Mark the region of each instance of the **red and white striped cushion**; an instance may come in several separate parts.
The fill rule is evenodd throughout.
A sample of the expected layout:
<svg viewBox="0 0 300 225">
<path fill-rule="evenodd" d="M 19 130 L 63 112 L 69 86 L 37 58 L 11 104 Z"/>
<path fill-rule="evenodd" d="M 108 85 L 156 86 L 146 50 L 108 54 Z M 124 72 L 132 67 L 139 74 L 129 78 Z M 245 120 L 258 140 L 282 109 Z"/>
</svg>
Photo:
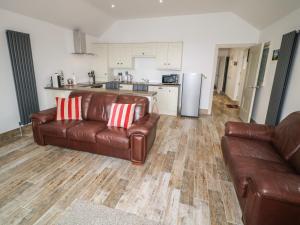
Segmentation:
<svg viewBox="0 0 300 225">
<path fill-rule="evenodd" d="M 56 97 L 57 113 L 57 120 L 82 120 L 81 109 L 81 101 L 82 97 L 80 96 L 81 97 L 67 98 L 62 98 Z"/>
<path fill-rule="evenodd" d="M 135 105 L 137 104 L 119 104 L 113 103 L 111 109 L 109 121 L 107 126 L 117 127 L 128 128 L 132 125 L 134 115 Z"/>
</svg>

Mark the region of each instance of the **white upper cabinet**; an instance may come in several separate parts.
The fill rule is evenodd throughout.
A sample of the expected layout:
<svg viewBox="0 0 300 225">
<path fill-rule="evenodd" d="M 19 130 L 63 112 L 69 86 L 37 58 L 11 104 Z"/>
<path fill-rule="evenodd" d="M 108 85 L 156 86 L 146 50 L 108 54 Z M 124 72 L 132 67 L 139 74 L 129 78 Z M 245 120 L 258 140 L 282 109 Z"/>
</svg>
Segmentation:
<svg viewBox="0 0 300 225">
<path fill-rule="evenodd" d="M 135 57 L 155 57 L 155 44 L 151 43 L 135 43 L 133 44 L 132 45 L 132 56 Z"/>
<path fill-rule="evenodd" d="M 182 57 L 183 47 L 182 43 L 160 43 L 162 44 L 157 44 L 156 49 L 156 56 L 158 69 L 167 70 L 181 70 L 182 66 Z"/>
<path fill-rule="evenodd" d="M 129 44 L 109 44 L 109 52 L 108 50 L 109 58 L 109 67 L 112 68 L 120 68 L 120 69 L 124 68 L 124 69 L 133 67 L 132 52 L 131 47 L 133 47 Z"/>
<path fill-rule="evenodd" d="M 92 51 L 95 55 L 95 57 L 93 57 L 92 69 L 95 71 L 96 80 L 99 81 L 108 81 L 109 79 L 108 56 L 108 45 L 106 44 L 93 44 L 93 48 Z"/>
<path fill-rule="evenodd" d="M 167 43 L 156 44 L 156 54 L 157 68 L 160 69 L 167 69 L 168 67 L 168 54 L 169 44 Z"/>
<path fill-rule="evenodd" d="M 108 62 L 109 68 L 122 69 L 128 69 L 133 68 L 133 57 L 155 57 L 157 62 L 157 69 L 166 70 L 182 70 L 182 58 L 183 44 L 184 43 L 180 42 L 168 43 L 148 43 L 114 44 L 108 44 Z"/>
</svg>

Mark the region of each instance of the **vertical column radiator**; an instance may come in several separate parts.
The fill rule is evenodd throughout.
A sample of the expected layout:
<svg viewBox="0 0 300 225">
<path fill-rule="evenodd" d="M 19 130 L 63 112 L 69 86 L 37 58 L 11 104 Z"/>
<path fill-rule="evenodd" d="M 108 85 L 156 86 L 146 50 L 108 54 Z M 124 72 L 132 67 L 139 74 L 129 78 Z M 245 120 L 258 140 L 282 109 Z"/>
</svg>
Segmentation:
<svg viewBox="0 0 300 225">
<path fill-rule="evenodd" d="M 7 29 L 6 34 L 7 40 L 10 56 L 16 92 L 19 111 L 20 119 L 19 126 L 25 125 L 31 122 L 29 117 L 31 113 L 39 111 L 39 107 L 35 77 L 33 61 L 30 39 L 30 35 L 25 33 L 8 30 Z"/>
</svg>

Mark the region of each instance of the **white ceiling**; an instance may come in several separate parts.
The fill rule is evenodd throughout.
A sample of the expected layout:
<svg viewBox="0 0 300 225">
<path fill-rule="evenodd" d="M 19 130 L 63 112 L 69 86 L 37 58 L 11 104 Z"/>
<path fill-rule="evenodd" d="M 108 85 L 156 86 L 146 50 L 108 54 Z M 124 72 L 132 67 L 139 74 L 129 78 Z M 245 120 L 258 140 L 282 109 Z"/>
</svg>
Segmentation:
<svg viewBox="0 0 300 225">
<path fill-rule="evenodd" d="M 300 7 L 300 0 L 162 0 L 164 1 L 161 5 L 158 0 L 0 0 L 0 8 L 6 9 L 26 15 L 70 28 L 80 28 L 92 35 L 99 35 L 106 29 L 116 20 L 125 19 L 170 16 L 207 13 L 216 12 L 233 12 L 257 28 L 261 29 L 269 25 L 273 22 L 288 14 L 292 11 Z M 111 8 L 112 3 L 117 7 Z"/>
</svg>

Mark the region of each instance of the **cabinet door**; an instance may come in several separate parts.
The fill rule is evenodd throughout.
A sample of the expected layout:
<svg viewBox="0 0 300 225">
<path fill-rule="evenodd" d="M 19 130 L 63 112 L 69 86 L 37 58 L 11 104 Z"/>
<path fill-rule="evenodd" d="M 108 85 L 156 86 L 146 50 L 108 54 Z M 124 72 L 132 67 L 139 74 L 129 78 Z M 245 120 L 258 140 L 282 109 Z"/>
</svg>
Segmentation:
<svg viewBox="0 0 300 225">
<path fill-rule="evenodd" d="M 110 44 L 109 47 L 109 67 L 112 68 L 132 68 L 132 60 L 131 45 L 127 44 Z"/>
<path fill-rule="evenodd" d="M 168 43 L 165 43 L 161 44 L 157 44 L 156 47 L 156 54 L 157 68 L 160 69 L 168 69 Z"/>
<path fill-rule="evenodd" d="M 133 86 L 131 85 L 125 84 L 121 84 L 120 86 L 120 90 L 131 90 L 132 92 Z"/>
<path fill-rule="evenodd" d="M 159 111 L 160 114 L 170 115 L 175 116 L 177 116 L 178 104 L 178 88 L 176 87 L 153 86 L 152 86 L 150 86 L 149 89 L 149 91 L 153 91 L 157 92 L 156 98 L 157 100 L 157 104 Z"/>
<path fill-rule="evenodd" d="M 178 87 L 164 87 L 164 91 L 165 97 L 167 101 L 167 103 L 165 103 L 165 112 L 169 115 L 177 116 L 178 108 Z"/>
<path fill-rule="evenodd" d="M 135 57 L 155 57 L 155 45 L 151 43 L 139 43 L 137 44 L 132 44 L 132 56 Z"/>
<path fill-rule="evenodd" d="M 182 47 L 182 43 L 170 43 L 168 47 L 168 68 L 174 70 L 181 70 L 182 66 L 182 51 L 183 51 Z"/>
<path fill-rule="evenodd" d="M 95 57 L 93 57 L 92 66 L 92 67 L 95 72 L 96 80 L 99 81 L 108 81 L 109 68 L 108 67 L 108 45 L 106 44 L 95 44 L 91 47 L 93 47 L 92 51 L 95 55 Z"/>
</svg>

